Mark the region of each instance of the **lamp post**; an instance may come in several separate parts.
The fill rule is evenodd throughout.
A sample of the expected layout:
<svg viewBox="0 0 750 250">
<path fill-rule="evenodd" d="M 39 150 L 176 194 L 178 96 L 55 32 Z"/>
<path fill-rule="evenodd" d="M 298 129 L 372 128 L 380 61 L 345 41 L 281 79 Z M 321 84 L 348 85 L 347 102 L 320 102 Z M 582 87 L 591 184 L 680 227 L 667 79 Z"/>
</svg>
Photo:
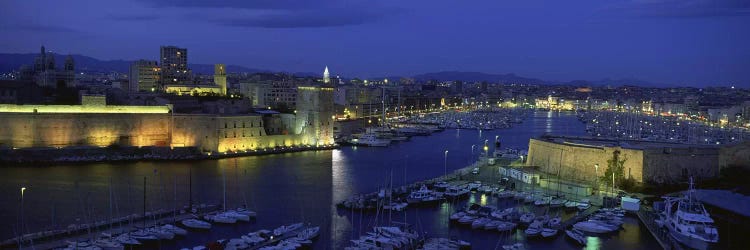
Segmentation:
<svg viewBox="0 0 750 250">
<path fill-rule="evenodd" d="M 20 201 L 21 205 L 20 215 L 21 215 L 20 223 L 21 223 L 20 227 L 19 238 L 18 245 L 19 243 L 19 249 L 23 248 L 22 247 L 23 238 L 22 238 L 24 234 L 24 193 L 26 189 L 25 187 L 21 187 L 20 191 L 21 197 Z"/>
<path fill-rule="evenodd" d="M 488 152 L 489 147 L 488 146 L 488 140 L 485 140 L 483 150 L 484 148 L 485 153 L 485 157 L 489 157 Z"/>
<path fill-rule="evenodd" d="M 445 150 L 444 155 L 444 176 L 442 177 L 446 178 L 447 172 L 447 156 L 449 151 L 447 150 Z"/>
<path fill-rule="evenodd" d="M 598 191 L 599 186 L 598 183 L 598 172 L 599 164 L 595 164 L 594 167 L 595 165 L 595 187 Z"/>
</svg>

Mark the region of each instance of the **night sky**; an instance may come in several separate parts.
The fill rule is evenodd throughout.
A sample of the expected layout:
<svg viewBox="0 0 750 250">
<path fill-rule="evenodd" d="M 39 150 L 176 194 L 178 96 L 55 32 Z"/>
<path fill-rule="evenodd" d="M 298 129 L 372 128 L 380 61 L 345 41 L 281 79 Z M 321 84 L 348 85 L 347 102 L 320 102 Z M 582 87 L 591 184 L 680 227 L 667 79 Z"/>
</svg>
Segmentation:
<svg viewBox="0 0 750 250">
<path fill-rule="evenodd" d="M 732 84 L 750 87 L 750 0 L 588 0 L 584 1 L 426 0 L 299 0 L 236 0 L 216 1 L 140 0 L 96 1 L 2 0 L 0 4 L 0 53 L 36 53 L 42 45 L 58 53 L 80 54 L 102 59 L 158 59 L 159 45 L 174 45 L 188 48 L 190 63 L 225 63 L 270 70 L 294 72 L 320 72 L 327 64 L 333 73 L 349 77 L 366 77 L 408 75 L 446 70 L 475 71 L 490 73 L 515 73 L 522 76 L 561 81 L 581 79 L 594 80 L 605 78 L 633 78 L 662 83 L 699 86 Z"/>
</svg>

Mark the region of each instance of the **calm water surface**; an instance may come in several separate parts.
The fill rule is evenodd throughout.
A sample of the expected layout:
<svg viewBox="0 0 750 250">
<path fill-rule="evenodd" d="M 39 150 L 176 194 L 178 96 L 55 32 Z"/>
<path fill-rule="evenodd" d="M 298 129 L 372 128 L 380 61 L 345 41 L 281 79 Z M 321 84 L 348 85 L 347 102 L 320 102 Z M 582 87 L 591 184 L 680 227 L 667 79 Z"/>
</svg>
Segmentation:
<svg viewBox="0 0 750 250">
<path fill-rule="evenodd" d="M 393 175 L 393 186 L 439 176 L 444 173 L 444 151 L 448 149 L 447 172 L 464 167 L 476 157 L 485 140 L 492 146 L 495 136 L 499 136 L 504 147 L 527 148 L 529 138 L 547 133 L 574 135 L 583 135 L 585 126 L 571 113 L 535 112 L 524 122 L 509 129 L 485 131 L 467 130 L 448 130 L 425 137 L 415 137 L 408 141 L 384 148 L 344 147 L 336 150 L 189 162 L 145 162 L 42 166 L 9 167 L 0 169 L 4 180 L 0 185 L 0 239 L 13 238 L 17 230 L 20 207 L 20 187 L 27 187 L 24 197 L 25 219 L 28 228 L 35 231 L 47 228 L 63 228 L 71 224 L 108 218 L 111 203 L 114 215 L 140 214 L 143 206 L 143 180 L 146 176 L 146 206 L 148 210 L 187 205 L 189 198 L 188 180 L 192 175 L 192 198 L 194 202 L 218 204 L 223 201 L 223 187 L 226 182 L 227 202 L 229 207 L 246 205 L 259 213 L 256 222 L 227 226 L 216 226 L 209 232 L 191 233 L 189 237 L 177 241 L 162 242 L 161 247 L 167 249 L 198 245 L 211 240 L 232 237 L 262 228 L 272 229 L 282 224 L 304 221 L 321 226 L 323 234 L 313 246 L 317 249 L 340 249 L 349 245 L 349 240 L 368 231 L 370 226 L 387 224 L 391 221 L 404 221 L 429 235 L 452 236 L 471 241 L 476 249 L 493 249 L 499 244 L 522 240 L 522 234 L 511 235 L 477 231 L 449 226 L 446 219 L 455 209 L 466 204 L 446 204 L 433 208 L 409 209 L 405 212 L 376 215 L 335 209 L 335 203 L 355 193 L 372 192 L 385 185 L 388 178 Z M 654 248 L 659 246 L 644 228 L 639 227 L 637 219 L 630 218 L 618 234 L 606 237 L 589 239 L 593 248 L 614 249 Z M 564 236 L 548 242 L 529 242 L 532 248 L 565 249 L 581 248 L 565 240 Z M 468 201 L 506 207 L 516 205 L 508 201 L 498 201 L 491 197 L 475 195 Z M 472 155 L 472 144 L 476 146 Z M 114 198 L 110 203 L 110 192 Z"/>
</svg>

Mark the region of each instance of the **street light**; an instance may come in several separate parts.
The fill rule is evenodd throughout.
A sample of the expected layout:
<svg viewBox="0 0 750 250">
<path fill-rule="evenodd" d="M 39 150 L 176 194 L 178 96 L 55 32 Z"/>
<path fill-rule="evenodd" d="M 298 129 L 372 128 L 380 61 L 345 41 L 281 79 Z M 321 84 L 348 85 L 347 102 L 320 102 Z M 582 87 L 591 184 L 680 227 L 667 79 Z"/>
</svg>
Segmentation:
<svg viewBox="0 0 750 250">
<path fill-rule="evenodd" d="M 447 150 L 445 150 L 444 155 L 444 178 L 446 177 L 447 173 L 447 156 L 449 151 Z"/>
<path fill-rule="evenodd" d="M 21 187 L 20 191 L 21 197 L 20 201 L 21 203 L 21 212 L 20 210 L 21 218 L 21 222 L 20 229 L 19 238 L 18 245 L 19 243 L 19 248 L 20 250 L 23 241 L 22 240 L 23 234 L 24 236 L 24 192 L 26 189 L 25 187 Z"/>
</svg>

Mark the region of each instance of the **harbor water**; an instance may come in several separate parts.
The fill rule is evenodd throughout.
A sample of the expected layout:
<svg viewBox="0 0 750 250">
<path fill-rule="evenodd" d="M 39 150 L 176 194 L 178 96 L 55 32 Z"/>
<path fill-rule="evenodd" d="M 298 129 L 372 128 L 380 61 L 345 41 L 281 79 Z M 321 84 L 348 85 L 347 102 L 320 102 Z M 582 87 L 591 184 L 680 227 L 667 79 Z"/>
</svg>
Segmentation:
<svg viewBox="0 0 750 250">
<path fill-rule="evenodd" d="M 103 163 L 13 166 L 0 169 L 6 180 L 0 184 L 0 221 L 4 222 L 0 229 L 0 240 L 17 236 L 23 206 L 23 219 L 27 232 L 66 228 L 73 224 L 107 220 L 112 213 L 114 217 L 143 213 L 145 192 L 145 210 L 170 209 L 187 205 L 190 199 L 193 203 L 220 204 L 226 201 L 228 207 L 246 206 L 259 214 L 256 221 L 226 226 L 217 224 L 208 232 L 191 232 L 189 236 L 175 241 L 163 241 L 157 246 L 163 249 L 175 249 L 204 244 L 209 241 L 229 238 L 260 229 L 272 229 L 283 224 L 305 222 L 321 226 L 321 237 L 312 245 L 316 249 L 340 249 L 349 245 L 349 241 L 370 230 L 372 225 L 387 225 L 392 221 L 405 222 L 428 235 L 460 238 L 471 242 L 475 249 L 494 249 L 496 245 L 524 241 L 521 234 L 505 235 L 449 225 L 447 216 L 468 202 L 494 205 L 500 208 L 513 206 L 512 201 L 500 201 L 476 193 L 466 202 L 455 204 L 445 203 L 437 207 L 409 208 L 404 212 L 376 213 L 337 209 L 334 204 L 356 193 L 369 193 L 389 185 L 398 186 L 440 176 L 466 166 L 482 153 L 485 140 L 492 151 L 496 135 L 504 147 L 527 149 L 529 138 L 549 133 L 559 135 L 585 135 L 585 126 L 571 113 L 538 111 L 531 114 L 525 121 L 510 128 L 484 131 L 472 130 L 447 130 L 423 137 L 414 137 L 409 141 L 394 144 L 386 148 L 346 147 L 332 150 L 196 161 Z M 589 247 L 595 249 L 652 249 L 660 247 L 635 217 L 628 217 L 620 232 L 610 236 L 589 238 Z M 562 235 L 555 239 L 550 241 L 529 241 L 532 249 L 580 249 Z M 20 187 L 26 187 L 22 201 Z"/>
</svg>

